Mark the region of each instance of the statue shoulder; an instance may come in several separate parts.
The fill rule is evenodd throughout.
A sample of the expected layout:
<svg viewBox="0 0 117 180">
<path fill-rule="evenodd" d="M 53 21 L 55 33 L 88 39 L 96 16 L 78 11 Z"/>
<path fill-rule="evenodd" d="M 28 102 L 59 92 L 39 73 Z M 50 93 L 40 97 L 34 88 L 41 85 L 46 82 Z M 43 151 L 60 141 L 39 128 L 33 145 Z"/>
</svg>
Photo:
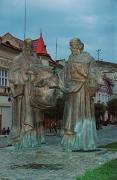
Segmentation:
<svg viewBox="0 0 117 180">
<path fill-rule="evenodd" d="M 82 62 L 84 62 L 86 64 L 94 63 L 95 61 L 95 60 L 91 55 L 90 53 L 86 52 L 82 52 L 81 56 Z"/>
<path fill-rule="evenodd" d="M 95 60 L 91 54 L 85 51 L 81 53 L 83 54 L 82 55 L 85 57 L 87 57 L 87 59 L 94 60 Z"/>
</svg>

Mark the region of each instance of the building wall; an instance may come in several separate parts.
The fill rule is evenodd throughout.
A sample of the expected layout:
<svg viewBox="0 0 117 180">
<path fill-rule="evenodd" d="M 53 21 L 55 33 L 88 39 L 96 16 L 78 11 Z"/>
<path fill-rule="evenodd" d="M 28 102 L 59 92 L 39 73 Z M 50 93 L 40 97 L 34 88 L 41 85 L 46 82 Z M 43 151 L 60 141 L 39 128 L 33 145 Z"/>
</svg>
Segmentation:
<svg viewBox="0 0 117 180">
<path fill-rule="evenodd" d="M 11 107 L 3 106 L 5 107 L 1 106 L 3 107 L 0 107 L 0 111 L 1 121 L 1 129 L 6 128 L 6 130 L 9 126 L 11 129 L 12 121 L 12 112 L 11 114 L 12 110 Z"/>
<path fill-rule="evenodd" d="M 10 64 L 11 63 L 12 63 L 14 57 L 18 54 L 20 53 L 17 51 L 15 51 L 9 48 L 2 45 L 1 47 L 0 45 L 0 67 L 8 68 Z"/>
<path fill-rule="evenodd" d="M 10 127 L 11 127 L 12 119 L 12 112 L 11 103 L 8 102 L 8 97 L 6 96 L 0 96 L 0 110 L 1 124 L 1 129 L 5 127 L 5 128 Z"/>
<path fill-rule="evenodd" d="M 9 67 L 12 62 L 14 57 L 19 54 L 19 51 L 13 49 L 5 46 L 4 45 L 0 45 L 0 131 L 1 133 L 1 129 L 10 127 L 11 129 L 12 119 L 12 108 L 11 103 L 8 102 L 8 85 L 9 87 L 8 78 L 8 73 Z"/>
<path fill-rule="evenodd" d="M 97 64 L 98 68 L 102 75 L 106 75 L 105 76 L 110 79 L 112 86 L 111 85 L 112 89 L 112 90 L 110 93 L 107 85 L 106 85 L 104 80 L 103 79 L 102 84 L 100 84 L 100 87 L 96 93 L 96 94 L 94 98 L 95 103 L 99 102 L 102 103 L 106 104 L 106 103 L 112 99 L 117 98 L 117 64 L 108 62 L 98 61 L 97 60 Z"/>
</svg>

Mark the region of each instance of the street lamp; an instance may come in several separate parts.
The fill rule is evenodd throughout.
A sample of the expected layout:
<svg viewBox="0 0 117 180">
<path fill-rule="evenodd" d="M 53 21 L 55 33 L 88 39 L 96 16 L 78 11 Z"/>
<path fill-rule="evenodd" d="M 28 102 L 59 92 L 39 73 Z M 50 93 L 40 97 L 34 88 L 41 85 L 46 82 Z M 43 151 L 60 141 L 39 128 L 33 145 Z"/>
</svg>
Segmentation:
<svg viewBox="0 0 117 180">
<path fill-rule="evenodd" d="M 97 52 L 98 59 L 97 59 L 99 62 L 100 58 L 101 49 L 98 49 L 96 50 Z"/>
</svg>

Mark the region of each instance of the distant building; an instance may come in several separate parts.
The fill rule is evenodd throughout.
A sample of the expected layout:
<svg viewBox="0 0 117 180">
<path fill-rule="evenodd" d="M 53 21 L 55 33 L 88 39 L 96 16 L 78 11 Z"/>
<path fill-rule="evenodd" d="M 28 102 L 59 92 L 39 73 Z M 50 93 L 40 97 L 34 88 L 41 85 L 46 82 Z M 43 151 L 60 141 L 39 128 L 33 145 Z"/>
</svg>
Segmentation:
<svg viewBox="0 0 117 180">
<path fill-rule="evenodd" d="M 108 62 L 102 61 L 97 61 L 97 65 L 99 70 L 102 74 L 102 84 L 100 84 L 100 88 L 98 89 L 94 98 L 96 104 L 98 102 L 106 104 L 108 101 L 114 98 L 117 98 L 117 64 L 115 63 Z"/>
<path fill-rule="evenodd" d="M 1 37 L 0 38 L 0 132 L 3 127 L 7 128 L 11 126 L 11 122 L 12 117 L 11 112 L 11 104 L 12 103 L 8 102 L 8 93 L 9 89 L 8 74 L 9 66 L 12 62 L 13 58 L 20 53 L 21 49 L 20 42 L 20 40 L 14 38 L 11 34 L 8 33 Z"/>
</svg>

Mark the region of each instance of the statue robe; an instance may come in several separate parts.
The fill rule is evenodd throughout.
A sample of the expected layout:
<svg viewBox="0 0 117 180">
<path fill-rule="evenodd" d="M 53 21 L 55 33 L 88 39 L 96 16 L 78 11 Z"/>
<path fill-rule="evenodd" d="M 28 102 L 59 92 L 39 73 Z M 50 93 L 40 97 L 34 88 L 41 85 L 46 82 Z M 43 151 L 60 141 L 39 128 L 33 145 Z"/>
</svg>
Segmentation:
<svg viewBox="0 0 117 180">
<path fill-rule="evenodd" d="M 62 144 L 65 149 L 80 150 L 91 150 L 96 148 L 96 129 L 95 125 L 94 108 L 93 96 L 95 92 L 97 85 L 96 76 L 94 72 L 92 72 L 93 68 L 92 69 L 92 65 L 94 62 L 93 58 L 88 53 L 84 52 L 78 55 L 71 55 L 64 69 L 64 77 L 60 79 L 60 87 L 62 88 L 66 95 L 63 120 L 65 123 L 64 131 L 64 135 L 62 139 Z"/>
<path fill-rule="evenodd" d="M 35 56 L 30 56 L 26 54 L 24 52 L 15 58 L 10 68 L 9 75 L 9 79 L 11 90 L 13 97 L 13 102 L 12 100 L 13 108 L 13 118 L 11 136 L 12 134 L 12 144 L 13 144 L 19 148 L 30 147 L 35 147 L 40 145 L 40 143 L 44 143 L 45 139 L 43 127 L 44 114 L 44 110 L 54 106 L 56 105 L 56 86 L 57 82 L 56 77 L 53 76 L 52 68 L 42 65 L 38 58 L 38 61 Z"/>
<path fill-rule="evenodd" d="M 29 56 L 24 52 L 20 54 L 21 55 L 15 57 L 9 71 L 9 79 L 11 91 L 13 98 L 12 102 L 13 116 L 11 135 L 12 140 L 12 144 L 13 144 L 19 148 L 28 147 L 32 147 L 39 146 L 40 142 L 39 143 L 39 138 L 37 137 L 37 133 L 34 127 L 35 121 L 34 123 L 34 118 L 31 105 L 30 103 L 31 93 L 31 89 L 32 77 L 34 76 L 33 73 L 38 73 L 40 63 L 39 65 L 39 63 L 34 55 L 33 56 Z M 40 114 L 41 117 L 39 117 L 41 120 L 42 115 L 43 116 L 41 112 L 40 113 L 38 111 L 38 114 Z"/>
</svg>

